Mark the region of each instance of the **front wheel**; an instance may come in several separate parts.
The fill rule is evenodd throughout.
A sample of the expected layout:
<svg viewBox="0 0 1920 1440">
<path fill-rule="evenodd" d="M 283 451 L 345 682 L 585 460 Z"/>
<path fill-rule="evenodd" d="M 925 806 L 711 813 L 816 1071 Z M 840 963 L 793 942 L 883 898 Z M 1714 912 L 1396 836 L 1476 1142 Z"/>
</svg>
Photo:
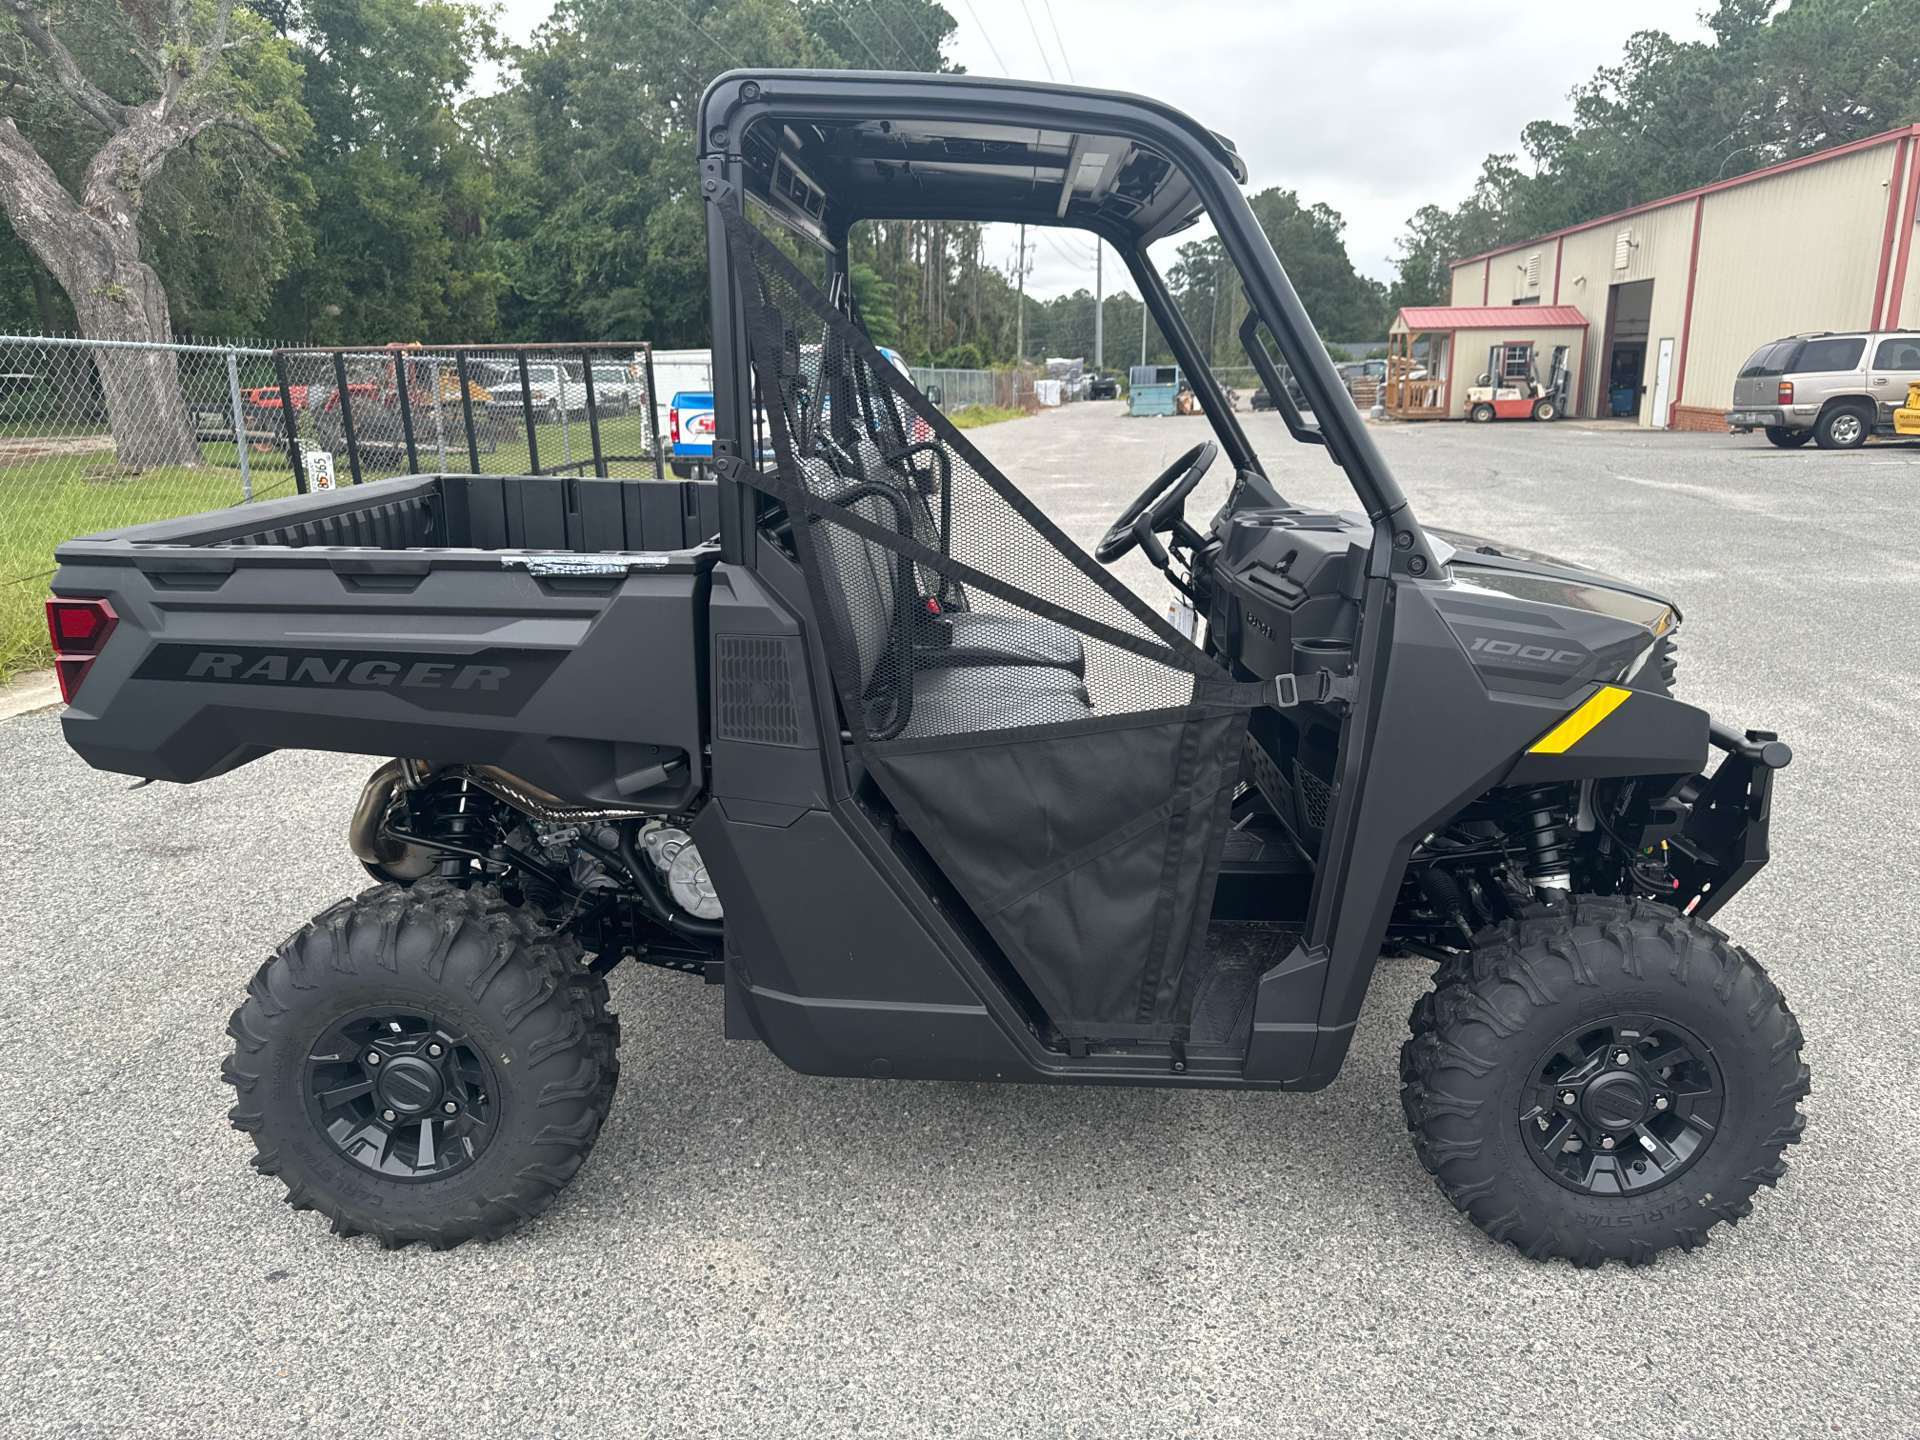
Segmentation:
<svg viewBox="0 0 1920 1440">
<path fill-rule="evenodd" d="M 254 1168 L 282 1180 L 295 1210 L 320 1210 L 340 1235 L 370 1233 L 391 1249 L 418 1239 L 439 1250 L 471 1238 L 496 1239 L 546 1208 L 581 1166 L 609 1109 L 617 1074 L 618 1023 L 606 1011 L 606 982 L 582 967 L 577 940 L 554 935 L 487 885 L 464 889 L 432 877 L 407 888 L 382 884 L 316 917 L 259 969 L 227 1028 L 237 1045 L 221 1074 L 238 1091 L 230 1122 L 255 1140 Z"/>
<path fill-rule="evenodd" d="M 1559 416 L 1559 410 L 1556 401 L 1551 398 L 1540 398 L 1534 405 L 1531 413 L 1533 421 L 1544 422 L 1556 420 Z"/>
<path fill-rule="evenodd" d="M 1475 423 L 1491 423 L 1495 418 L 1495 409 L 1490 403 L 1480 402 L 1471 406 L 1468 412 L 1468 419 Z"/>
<path fill-rule="evenodd" d="M 1703 1244 L 1712 1226 L 1750 1214 L 1752 1194 L 1785 1174 L 1784 1147 L 1798 1141 L 1805 1123 L 1797 1104 L 1810 1090 L 1799 1025 L 1760 965 L 1711 926 L 1650 902 L 1583 896 L 1572 908 L 1482 932 L 1472 953 L 1442 968 L 1435 991 L 1416 1006 L 1402 1055 L 1403 1102 L 1419 1158 L 1451 1201 L 1488 1235 L 1540 1260 L 1559 1256 L 1586 1267 L 1612 1259 L 1646 1264 L 1664 1249 Z"/>
</svg>

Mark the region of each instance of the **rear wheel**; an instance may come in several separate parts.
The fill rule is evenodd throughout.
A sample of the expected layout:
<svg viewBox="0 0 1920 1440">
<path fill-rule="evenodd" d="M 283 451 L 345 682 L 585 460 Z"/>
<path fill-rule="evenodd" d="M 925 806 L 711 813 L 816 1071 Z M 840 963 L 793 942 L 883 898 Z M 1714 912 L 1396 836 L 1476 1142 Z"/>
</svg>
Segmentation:
<svg viewBox="0 0 1920 1440">
<path fill-rule="evenodd" d="M 1805 1122 L 1797 1105 L 1810 1089 L 1797 1022 L 1759 964 L 1710 926 L 1649 902 L 1585 897 L 1567 910 L 1481 932 L 1472 953 L 1442 968 L 1435 992 L 1416 1005 L 1402 1057 L 1403 1101 L 1418 1156 L 1451 1201 L 1487 1234 L 1538 1260 L 1558 1256 L 1587 1267 L 1615 1258 L 1638 1265 L 1675 1246 L 1692 1249 L 1721 1221 L 1735 1222 L 1751 1212 L 1751 1195 L 1786 1172 L 1783 1149 L 1799 1140 Z"/>
<path fill-rule="evenodd" d="M 1490 403 L 1480 402 L 1471 406 L 1468 412 L 1468 420 L 1477 423 L 1489 423 L 1495 419 L 1495 409 Z"/>
<path fill-rule="evenodd" d="M 255 1169 L 281 1179 L 295 1210 L 320 1210 L 340 1235 L 371 1233 L 390 1249 L 417 1240 L 444 1249 L 470 1238 L 495 1239 L 546 1208 L 581 1166 L 608 1111 L 617 1074 L 618 1023 L 606 1012 L 606 982 L 581 966 L 578 941 L 551 933 L 488 886 L 462 890 L 446 880 L 423 879 L 410 888 L 382 884 L 316 917 L 261 967 L 227 1029 L 237 1044 L 221 1076 L 239 1092 L 229 1120 L 256 1141 Z"/>
<path fill-rule="evenodd" d="M 1873 431 L 1873 416 L 1864 409 L 1848 406 L 1838 406 L 1827 411 L 1818 418 L 1813 431 L 1815 442 L 1821 449 L 1853 449 L 1862 447 Z"/>
<path fill-rule="evenodd" d="M 1813 432 L 1808 429 L 1799 429 L 1780 426 L 1765 427 L 1764 433 L 1767 440 L 1776 447 L 1789 449 L 1801 447 L 1813 439 Z"/>
</svg>

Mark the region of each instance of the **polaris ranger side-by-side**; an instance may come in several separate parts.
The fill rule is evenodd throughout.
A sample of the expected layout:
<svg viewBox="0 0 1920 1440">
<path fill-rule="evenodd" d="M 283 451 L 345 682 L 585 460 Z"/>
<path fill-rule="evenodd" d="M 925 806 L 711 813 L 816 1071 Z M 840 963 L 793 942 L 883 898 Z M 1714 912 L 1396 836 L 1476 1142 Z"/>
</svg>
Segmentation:
<svg viewBox="0 0 1920 1440">
<path fill-rule="evenodd" d="M 1801 1131 L 1801 1031 L 1759 964 L 1708 921 L 1766 861 L 1771 781 L 1791 756 L 1774 735 L 1724 725 L 1672 695 L 1678 610 L 1662 596 L 1563 562 L 1421 525 L 1383 463 L 1240 190 L 1246 174 L 1230 143 L 1166 106 L 1128 95 L 958 76 L 731 72 L 707 92 L 700 123 L 714 323 L 714 478 L 701 482 L 428 474 L 94 535 L 62 545 L 50 613 L 73 746 L 96 767 L 191 783 L 289 746 L 381 755 L 348 832 L 375 885 L 315 918 L 260 967 L 231 1023 L 232 1119 L 295 1204 L 390 1244 L 499 1236 L 545 1207 L 580 1167 L 612 1102 L 618 1034 L 602 976 L 626 958 L 722 984 L 726 1034 L 761 1041 L 795 1069 L 828 1076 L 1310 1090 L 1335 1078 L 1382 950 L 1437 963 L 1401 1057 L 1404 1110 L 1421 1161 L 1474 1224 L 1536 1258 L 1643 1261 L 1745 1214 Z M 1089 557 L 986 459 L 870 343 L 849 294 L 848 228 L 870 217 L 1083 227 L 1118 249 L 1210 422 L 1212 435 L 1147 484 Z M 1244 343 L 1292 440 L 1319 448 L 1351 479 L 1358 510 L 1316 511 L 1281 496 L 1171 300 L 1148 246 L 1208 217 L 1245 287 Z M 1203 620 L 1193 640 L 1105 568 L 1137 547 Z M 1225 503 L 1209 519 L 1186 508 L 1213 464 L 1232 471 Z"/>
</svg>

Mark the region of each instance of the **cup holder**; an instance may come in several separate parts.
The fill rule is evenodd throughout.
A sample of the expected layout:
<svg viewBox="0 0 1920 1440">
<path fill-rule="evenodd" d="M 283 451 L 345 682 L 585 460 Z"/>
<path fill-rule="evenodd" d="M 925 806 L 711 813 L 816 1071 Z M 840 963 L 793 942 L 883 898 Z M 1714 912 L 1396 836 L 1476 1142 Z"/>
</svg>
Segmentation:
<svg viewBox="0 0 1920 1440">
<path fill-rule="evenodd" d="M 1296 637 L 1293 642 L 1293 670 L 1296 675 L 1310 676 L 1324 669 L 1338 676 L 1350 673 L 1352 660 L 1352 640 L 1345 638 L 1310 638 Z"/>
</svg>

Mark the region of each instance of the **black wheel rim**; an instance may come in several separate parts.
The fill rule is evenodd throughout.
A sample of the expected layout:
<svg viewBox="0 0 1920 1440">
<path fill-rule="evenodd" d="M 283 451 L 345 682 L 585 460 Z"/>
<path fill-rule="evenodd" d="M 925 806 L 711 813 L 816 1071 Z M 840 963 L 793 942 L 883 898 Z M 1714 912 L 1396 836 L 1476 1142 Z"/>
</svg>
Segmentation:
<svg viewBox="0 0 1920 1440">
<path fill-rule="evenodd" d="M 314 1125 L 335 1151 L 359 1167 L 387 1179 L 407 1182 L 445 1179 L 467 1168 L 482 1154 L 499 1124 L 500 1093 L 484 1051 L 455 1028 L 425 1011 L 383 1008 L 359 1012 L 337 1021 L 313 1045 L 306 1063 L 306 1102 Z"/>
<path fill-rule="evenodd" d="M 1520 1135 L 1536 1164 L 1560 1185 L 1584 1195 L 1637 1195 L 1671 1183 L 1700 1159 L 1719 1130 L 1725 1109 L 1725 1089 L 1719 1066 L 1709 1048 L 1685 1028 L 1649 1015 L 1626 1015 L 1590 1022 L 1562 1036 L 1536 1063 L 1520 1102 Z"/>
</svg>

